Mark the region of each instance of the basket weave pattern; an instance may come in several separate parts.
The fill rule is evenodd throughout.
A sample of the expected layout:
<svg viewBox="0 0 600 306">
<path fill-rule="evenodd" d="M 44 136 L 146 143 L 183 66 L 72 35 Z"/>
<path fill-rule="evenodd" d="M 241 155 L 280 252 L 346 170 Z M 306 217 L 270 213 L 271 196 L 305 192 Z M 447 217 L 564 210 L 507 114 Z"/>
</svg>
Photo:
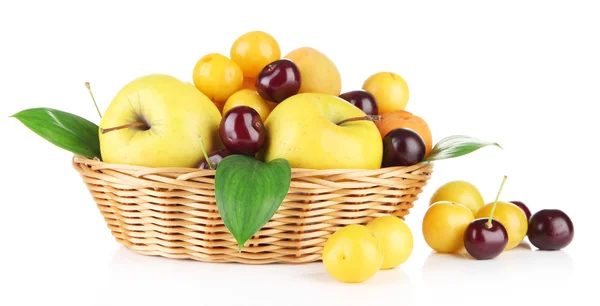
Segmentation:
<svg viewBox="0 0 600 306">
<path fill-rule="evenodd" d="M 365 224 L 373 218 L 385 215 L 406 216 L 431 176 L 433 164 L 423 163 L 407 167 L 396 167 L 373 170 L 320 170 L 292 169 L 292 180 L 288 194 L 275 215 L 239 252 L 236 241 L 222 222 L 215 202 L 214 185 L 215 171 L 180 168 L 149 168 L 127 165 L 109 164 L 74 155 L 73 167 L 79 172 L 113 235 L 118 242 L 140 254 L 213 262 L 234 262 L 250 264 L 285 263 L 306 263 L 320 260 L 323 247 L 328 237 L 341 227 L 351 224 Z"/>
</svg>

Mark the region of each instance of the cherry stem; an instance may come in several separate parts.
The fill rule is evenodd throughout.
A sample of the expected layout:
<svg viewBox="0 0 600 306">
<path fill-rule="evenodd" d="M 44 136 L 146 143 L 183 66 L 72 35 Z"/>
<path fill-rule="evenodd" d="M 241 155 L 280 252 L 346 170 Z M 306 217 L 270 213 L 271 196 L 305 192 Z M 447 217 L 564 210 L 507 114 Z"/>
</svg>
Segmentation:
<svg viewBox="0 0 600 306">
<path fill-rule="evenodd" d="M 100 118 L 102 119 L 102 116 L 95 99 L 92 92 L 91 87 L 89 83 L 90 82 L 85 82 L 85 85 L 89 92 L 94 104 Z"/>
<path fill-rule="evenodd" d="M 209 158 L 204 144 L 203 139 L 204 138 L 200 137 L 200 142 L 201 146 L 205 159 L 206 160 L 208 165 L 211 171 L 216 169 L 216 164 L 213 163 Z"/>
<path fill-rule="evenodd" d="M 487 222 L 486 221 L 486 225 L 488 229 L 492 227 L 492 217 L 493 217 L 496 206 L 497 203 L 502 190 L 506 180 L 507 180 L 507 176 L 505 175 L 495 200 L 492 207 L 490 215 Z"/>
<path fill-rule="evenodd" d="M 104 129 L 102 128 L 100 129 L 102 134 L 108 133 L 109 132 L 126 128 L 135 127 L 139 127 L 146 126 L 146 123 L 142 122 L 133 122 L 135 123 L 131 123 L 115 127 Z"/>
<path fill-rule="evenodd" d="M 357 117 L 345 119 L 337 123 L 337 125 L 341 125 L 348 122 L 358 121 L 365 120 L 376 122 L 381 120 L 381 116 L 377 115 L 365 115 L 367 116 Z"/>
</svg>

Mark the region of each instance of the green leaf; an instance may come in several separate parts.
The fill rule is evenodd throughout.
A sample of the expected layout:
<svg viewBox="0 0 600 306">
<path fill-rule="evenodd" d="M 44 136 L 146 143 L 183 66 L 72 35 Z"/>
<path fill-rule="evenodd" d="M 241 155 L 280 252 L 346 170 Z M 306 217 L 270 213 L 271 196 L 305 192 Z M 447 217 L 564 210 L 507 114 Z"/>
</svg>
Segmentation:
<svg viewBox="0 0 600 306">
<path fill-rule="evenodd" d="M 224 224 L 238 242 L 238 248 L 240 252 L 245 242 L 258 232 L 273 216 L 287 195 L 291 182 L 291 167 L 288 161 L 284 159 L 277 159 L 266 163 L 249 156 L 237 155 L 231 155 L 218 162 L 215 178 L 215 192 L 217 207 Z"/>
<path fill-rule="evenodd" d="M 71 152 L 89 158 L 101 158 L 99 139 L 99 127 L 95 124 L 81 117 L 62 111 L 49 108 L 30 108 L 17 113 L 11 116 L 17 119 L 31 130 L 54 145 Z"/>
<path fill-rule="evenodd" d="M 457 157 L 471 153 L 481 148 L 488 146 L 495 146 L 502 148 L 498 143 L 490 142 L 485 142 L 473 137 L 461 135 L 447 137 L 439 141 L 434 147 L 428 156 L 423 161 L 430 161 L 447 159 Z"/>
</svg>

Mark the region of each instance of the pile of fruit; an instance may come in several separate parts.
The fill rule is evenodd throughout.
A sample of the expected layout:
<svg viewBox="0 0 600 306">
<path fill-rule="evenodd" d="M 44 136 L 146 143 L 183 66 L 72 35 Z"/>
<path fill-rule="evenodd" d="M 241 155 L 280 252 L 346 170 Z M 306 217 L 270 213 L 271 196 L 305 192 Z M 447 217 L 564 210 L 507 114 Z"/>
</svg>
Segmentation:
<svg viewBox="0 0 600 306">
<path fill-rule="evenodd" d="M 405 110 L 409 99 L 409 89 L 404 79 L 396 73 L 384 71 L 375 73 L 365 78 L 362 88 L 341 93 L 342 79 L 337 67 L 329 57 L 315 48 L 307 47 L 296 48 L 283 56 L 278 42 L 270 35 L 262 31 L 251 31 L 233 40 L 228 57 L 217 52 L 202 55 L 191 70 L 193 84 L 165 74 L 145 75 L 133 80 L 120 89 L 103 114 L 96 105 L 101 120 L 99 126 L 81 117 L 50 108 L 38 108 L 21 111 L 13 116 L 32 130 L 56 145 L 79 155 L 113 164 L 123 164 L 157 168 L 176 167 L 216 169 L 221 161 L 231 155 L 249 156 L 263 162 L 284 159 L 294 168 L 321 169 L 375 169 L 397 166 L 406 166 L 468 154 L 484 146 L 498 144 L 482 142 L 466 136 L 445 138 L 433 146 L 431 129 L 424 119 Z"/>
<path fill-rule="evenodd" d="M 193 84 L 168 75 L 157 74 L 142 76 L 125 85 L 117 94 L 103 115 L 96 104 L 101 121 L 99 125 L 67 112 L 48 108 L 37 108 L 21 111 L 13 116 L 33 131 L 52 143 L 75 154 L 109 163 L 153 167 L 180 167 L 215 170 L 215 201 L 224 223 L 237 241 L 240 248 L 270 220 L 289 191 L 292 168 L 323 169 L 375 169 L 398 166 L 406 166 L 465 155 L 485 146 L 500 145 L 465 136 L 449 136 L 434 144 L 429 126 L 422 118 L 405 110 L 409 99 L 408 85 L 401 76 L 392 72 L 377 72 L 365 78 L 362 88 L 342 93 L 341 75 L 332 60 L 323 53 L 311 47 L 296 48 L 282 57 L 280 46 L 272 36 L 262 31 L 244 33 L 232 43 L 229 56 L 217 53 L 210 53 L 200 57 L 192 71 Z M 493 258 L 501 252 L 515 247 L 528 235 L 531 242 L 540 249 L 559 249 L 570 243 L 573 233 L 571 221 L 564 213 L 554 210 L 543 210 L 529 218 L 524 211 L 528 211 L 522 203 L 495 202 L 484 206 L 482 197 L 474 186 L 463 182 L 452 182 L 437 190 L 423 221 L 423 232 L 426 242 L 437 252 L 456 252 L 464 248 L 475 258 Z M 362 282 L 380 270 L 397 267 L 409 258 L 413 247 L 412 232 L 403 220 L 394 216 L 382 216 L 364 225 L 349 225 L 334 233 L 326 242 L 322 256 L 325 267 L 335 278 L 345 282 Z"/>
<path fill-rule="evenodd" d="M 569 245 L 574 237 L 573 223 L 567 214 L 557 209 L 543 209 L 532 215 L 528 207 L 520 201 L 503 202 L 498 200 L 506 179 L 505 175 L 495 201 L 485 205 L 482 196 L 474 184 L 459 180 L 448 182 L 437 189 L 430 199 L 430 205 L 422 221 L 422 233 L 427 244 L 435 251 L 441 253 L 456 253 L 465 251 L 475 259 L 482 260 L 492 259 L 504 252 L 514 248 L 527 237 L 536 248 L 548 251 L 559 250 Z M 413 243 L 412 232 L 403 220 L 394 216 L 387 216 L 374 219 L 365 226 L 359 225 L 349 225 L 339 230 L 327 240 L 323 253 L 323 262 L 328 272 L 335 278 L 343 282 L 355 283 L 364 281 L 375 275 L 377 271 L 396 267 L 406 261 L 412 253 Z"/>
<path fill-rule="evenodd" d="M 515 248 L 527 237 L 534 246 L 541 250 L 559 250 L 570 244 L 574 235 L 573 221 L 563 211 L 556 209 L 543 209 L 532 215 L 528 207 L 522 201 L 498 201 L 506 178 L 505 176 L 495 201 L 484 205 L 484 201 L 482 195 L 474 185 L 468 182 L 459 180 L 446 183 L 435 192 L 430 200 L 430 205 L 423 219 L 422 230 L 426 242 L 434 250 L 441 253 L 451 253 L 458 252 L 464 249 L 475 259 L 492 259 L 498 256 L 503 252 Z"/>
<path fill-rule="evenodd" d="M 428 125 L 423 119 L 404 110 L 409 98 L 408 86 L 403 78 L 397 74 L 389 72 L 378 72 L 365 79 L 362 89 L 341 93 L 342 81 L 337 67 L 329 57 L 314 48 L 306 47 L 297 48 L 282 57 L 279 43 L 270 35 L 262 31 L 252 31 L 239 36 L 231 45 L 229 57 L 218 53 L 206 54 L 198 60 L 193 70 L 193 85 L 216 105 L 222 116 L 218 130 L 202 136 L 208 140 L 217 133 L 224 149 L 207 140 L 208 158 L 198 163 L 201 169 L 215 168 L 224 157 L 234 154 L 253 156 L 267 162 L 280 158 L 287 160 L 295 168 L 325 169 L 346 168 L 374 169 L 392 166 L 408 166 L 422 161 L 432 149 L 432 136 Z M 127 162 L 122 159 L 112 159 L 113 154 L 103 151 L 103 156 L 110 162 Z M 181 166 L 197 166 L 193 162 Z"/>
</svg>

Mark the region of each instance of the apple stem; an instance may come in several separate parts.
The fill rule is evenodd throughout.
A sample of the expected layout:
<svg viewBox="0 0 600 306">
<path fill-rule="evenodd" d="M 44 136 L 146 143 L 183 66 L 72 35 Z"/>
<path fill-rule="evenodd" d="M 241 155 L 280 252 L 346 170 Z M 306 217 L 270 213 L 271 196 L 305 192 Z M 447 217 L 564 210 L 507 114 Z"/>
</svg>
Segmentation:
<svg viewBox="0 0 600 306">
<path fill-rule="evenodd" d="M 507 176 L 505 175 L 495 200 L 492 206 L 491 212 L 487 222 L 486 221 L 486 225 L 488 229 L 492 227 L 492 218 L 494 214 L 495 208 L 504 185 L 507 178 Z"/>
<path fill-rule="evenodd" d="M 382 120 L 381 119 L 381 116 L 377 115 L 368 115 L 364 116 L 345 119 L 337 123 L 337 125 L 341 125 L 348 122 L 359 121 L 364 120 L 373 121 L 373 122 Z"/>
<path fill-rule="evenodd" d="M 206 160 L 208 165 L 211 171 L 216 169 L 216 164 L 213 163 L 209 158 L 204 144 L 203 139 L 204 138 L 200 137 L 200 142 L 201 146 L 205 159 Z"/>
<path fill-rule="evenodd" d="M 139 127 L 146 126 L 146 123 L 142 122 L 133 122 L 135 123 L 131 123 L 115 127 L 104 129 L 102 128 L 100 129 L 102 134 L 104 134 L 115 130 L 119 130 L 125 128 L 135 127 Z"/>
<path fill-rule="evenodd" d="M 91 87 L 89 83 L 90 82 L 85 82 L 85 85 L 89 92 L 94 104 L 100 118 L 102 119 L 102 116 L 95 99 L 92 92 Z"/>
</svg>

